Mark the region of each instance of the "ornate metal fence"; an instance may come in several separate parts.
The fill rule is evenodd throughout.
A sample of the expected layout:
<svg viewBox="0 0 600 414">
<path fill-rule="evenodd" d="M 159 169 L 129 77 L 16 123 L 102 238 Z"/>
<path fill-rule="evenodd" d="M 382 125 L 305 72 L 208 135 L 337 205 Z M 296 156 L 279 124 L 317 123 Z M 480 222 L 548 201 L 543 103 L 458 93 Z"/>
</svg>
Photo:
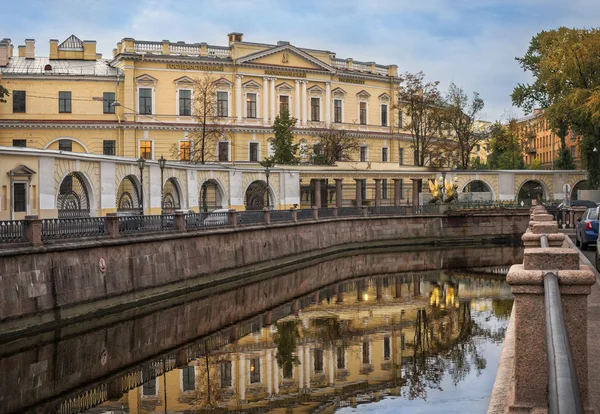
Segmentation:
<svg viewBox="0 0 600 414">
<path fill-rule="evenodd" d="M 140 215 L 119 217 L 118 222 L 119 234 L 129 234 L 175 230 L 177 228 L 175 220 L 175 215 L 169 214 L 165 214 L 163 215 Z"/>
<path fill-rule="evenodd" d="M 186 229 L 198 229 L 210 227 L 214 227 L 225 226 L 229 225 L 229 212 L 209 212 L 211 213 L 188 214 L 185 217 Z"/>
<path fill-rule="evenodd" d="M 274 210 L 270 212 L 270 216 L 271 222 L 292 221 L 292 215 L 290 210 Z"/>
<path fill-rule="evenodd" d="M 82 217 L 78 218 L 66 218 L 42 219 L 42 240 L 63 239 L 86 237 L 103 236 L 107 234 L 106 221 L 105 217 Z"/>
<path fill-rule="evenodd" d="M 310 220 L 314 218 L 314 214 L 312 209 L 301 209 L 297 211 L 297 219 L 298 221 L 305 220 Z"/>
<path fill-rule="evenodd" d="M 319 219 L 324 218 L 334 217 L 334 209 L 330 208 L 320 208 L 318 212 L 318 215 Z"/>
<path fill-rule="evenodd" d="M 10 220 L 8 221 L 0 221 L 0 243 L 12 243 L 27 242 L 27 236 L 26 232 L 27 228 L 27 220 Z"/>
<path fill-rule="evenodd" d="M 238 223 L 244 225 L 251 224 L 264 223 L 264 213 L 261 209 L 261 211 L 245 211 L 238 213 Z"/>
</svg>

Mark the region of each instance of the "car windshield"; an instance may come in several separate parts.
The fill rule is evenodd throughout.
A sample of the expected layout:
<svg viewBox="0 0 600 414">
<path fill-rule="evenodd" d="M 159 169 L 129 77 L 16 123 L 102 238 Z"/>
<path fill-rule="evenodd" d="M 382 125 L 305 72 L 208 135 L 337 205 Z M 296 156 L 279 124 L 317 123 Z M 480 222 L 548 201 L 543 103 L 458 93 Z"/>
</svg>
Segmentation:
<svg viewBox="0 0 600 414">
<path fill-rule="evenodd" d="M 595 209 L 591 209 L 589 213 L 588 218 L 590 220 L 598 220 L 598 210 L 597 208 Z"/>
</svg>

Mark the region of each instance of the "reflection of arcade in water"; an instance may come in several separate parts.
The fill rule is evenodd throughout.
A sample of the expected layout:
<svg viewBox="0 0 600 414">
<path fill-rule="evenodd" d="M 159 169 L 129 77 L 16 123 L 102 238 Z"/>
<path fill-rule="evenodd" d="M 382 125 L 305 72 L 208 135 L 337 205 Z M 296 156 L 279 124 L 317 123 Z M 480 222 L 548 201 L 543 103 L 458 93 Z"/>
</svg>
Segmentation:
<svg viewBox="0 0 600 414">
<path fill-rule="evenodd" d="M 266 412 L 282 409 L 311 412 L 318 408 L 348 406 L 376 400 L 386 395 L 425 396 L 427 388 L 436 386 L 434 377 L 447 371 L 458 382 L 473 365 L 477 370 L 485 368 L 485 361 L 478 352 L 477 339 L 503 340 L 503 331 L 495 332 L 482 326 L 471 312 L 498 311 L 500 319 L 509 313 L 512 301 L 509 288 L 501 278 L 476 276 L 465 272 L 459 273 L 438 272 L 360 279 L 341 283 L 325 288 L 158 359 L 109 383 L 105 391 L 110 399 L 96 409 L 136 413 L 161 412 L 191 412 L 195 410 L 218 409 Z M 77 399 L 63 402 L 62 408 L 77 403 Z M 120 387 L 130 390 L 121 395 Z"/>
</svg>

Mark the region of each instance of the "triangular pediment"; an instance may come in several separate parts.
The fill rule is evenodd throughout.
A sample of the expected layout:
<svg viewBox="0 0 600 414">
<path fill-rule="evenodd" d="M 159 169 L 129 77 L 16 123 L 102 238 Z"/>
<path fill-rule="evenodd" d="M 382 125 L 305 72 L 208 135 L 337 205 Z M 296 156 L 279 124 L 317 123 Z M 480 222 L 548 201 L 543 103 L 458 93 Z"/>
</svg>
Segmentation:
<svg viewBox="0 0 600 414">
<path fill-rule="evenodd" d="M 314 94 L 321 94 L 325 93 L 325 90 L 319 86 L 318 85 L 314 85 L 306 90 L 309 91 L 307 92 Z"/>
<path fill-rule="evenodd" d="M 218 87 L 224 87 L 231 88 L 233 85 L 234 84 L 230 81 L 224 78 L 217 79 L 219 80 L 214 81 L 214 85 Z"/>
<path fill-rule="evenodd" d="M 250 64 L 276 66 L 280 69 L 288 68 L 295 69 L 326 70 L 324 71 L 335 72 L 334 68 L 304 51 L 289 44 L 285 44 L 247 55 L 236 60 L 236 64 Z"/>
<path fill-rule="evenodd" d="M 385 93 L 381 93 L 383 94 L 379 95 L 379 99 L 383 101 L 390 101 L 391 98 L 389 94 Z"/>
<path fill-rule="evenodd" d="M 35 171 L 24 165 L 19 165 L 19 166 L 11 170 L 7 173 L 10 176 L 30 176 L 37 173 Z"/>
<path fill-rule="evenodd" d="M 334 89 L 333 88 L 332 92 L 331 92 L 333 96 L 342 97 L 346 95 L 346 91 L 343 89 L 339 87 L 338 87 Z"/>
<path fill-rule="evenodd" d="M 356 94 L 357 96 L 358 97 L 362 99 L 369 99 L 371 95 L 366 91 L 364 90 L 362 90 Z"/>
<path fill-rule="evenodd" d="M 292 89 L 292 87 L 288 84 L 285 82 L 283 82 L 276 86 L 276 89 L 280 91 L 291 91 Z"/>
<path fill-rule="evenodd" d="M 83 46 L 83 41 L 74 35 L 72 35 L 69 37 L 58 46 L 59 51 L 60 50 L 76 50 L 83 51 L 84 45 Z"/>
<path fill-rule="evenodd" d="M 192 84 L 196 82 L 191 78 L 187 76 L 183 76 L 174 80 L 174 83 L 179 84 Z"/>
<path fill-rule="evenodd" d="M 156 83 L 157 81 L 157 79 L 147 74 L 142 74 L 136 78 L 136 82 L 141 83 Z"/>
<path fill-rule="evenodd" d="M 242 84 L 243 87 L 249 89 L 260 89 L 261 87 L 261 85 L 255 81 L 253 79 Z"/>
</svg>

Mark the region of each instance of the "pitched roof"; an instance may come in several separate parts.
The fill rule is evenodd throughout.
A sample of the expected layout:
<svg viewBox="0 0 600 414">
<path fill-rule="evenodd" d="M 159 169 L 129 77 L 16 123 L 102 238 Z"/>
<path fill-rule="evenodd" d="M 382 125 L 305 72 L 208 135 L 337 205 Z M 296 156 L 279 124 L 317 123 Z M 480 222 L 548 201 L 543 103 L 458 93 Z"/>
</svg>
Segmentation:
<svg viewBox="0 0 600 414">
<path fill-rule="evenodd" d="M 59 49 L 78 50 L 83 50 L 83 41 L 74 35 L 72 35 L 69 37 L 58 46 Z"/>
</svg>

